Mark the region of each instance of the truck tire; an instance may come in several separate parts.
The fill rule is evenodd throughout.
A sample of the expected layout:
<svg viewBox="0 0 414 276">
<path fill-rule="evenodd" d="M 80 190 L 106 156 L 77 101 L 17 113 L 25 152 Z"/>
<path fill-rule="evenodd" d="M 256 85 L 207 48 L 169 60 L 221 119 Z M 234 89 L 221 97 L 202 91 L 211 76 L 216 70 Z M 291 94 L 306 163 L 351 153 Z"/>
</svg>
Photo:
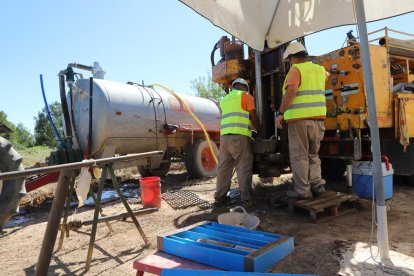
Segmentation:
<svg viewBox="0 0 414 276">
<path fill-rule="evenodd" d="M 153 176 L 163 177 L 167 175 L 170 169 L 171 163 L 171 162 L 167 161 L 169 162 L 162 162 L 159 168 L 148 168 L 144 166 L 138 166 L 138 171 L 142 177 Z"/>
<path fill-rule="evenodd" d="M 322 178 L 326 180 L 337 180 L 343 177 L 345 173 L 346 169 L 346 164 L 344 160 L 339 159 L 325 158 L 321 158 L 321 162 Z"/>
<path fill-rule="evenodd" d="M 187 145 L 185 149 L 184 159 L 187 171 L 189 178 L 194 179 L 206 177 L 213 177 L 217 175 L 217 164 L 216 164 L 209 146 L 207 140 L 198 139 L 192 144 Z M 218 155 L 218 150 L 216 145 L 213 141 L 211 143 L 216 156 Z"/>
<path fill-rule="evenodd" d="M 25 183 L 24 178 L 20 178 L 18 179 L 14 179 L 4 180 L 0 188 L 0 231 L 3 230 L 5 225 L 10 218 L 14 215 L 18 213 L 18 207 L 21 200 L 26 194 Z M 22 163 L 22 158 L 12 147 L 11 143 L 2 137 L 0 137 L 0 172 L 20 171 L 24 170 Z"/>
</svg>

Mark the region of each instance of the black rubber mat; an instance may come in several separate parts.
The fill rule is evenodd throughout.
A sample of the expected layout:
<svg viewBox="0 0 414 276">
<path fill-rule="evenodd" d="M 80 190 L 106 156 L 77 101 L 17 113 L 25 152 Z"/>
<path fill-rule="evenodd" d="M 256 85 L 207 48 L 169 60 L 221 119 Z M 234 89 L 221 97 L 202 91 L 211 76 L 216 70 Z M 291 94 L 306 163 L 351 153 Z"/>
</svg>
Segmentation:
<svg viewBox="0 0 414 276">
<path fill-rule="evenodd" d="M 181 191 L 167 192 L 162 194 L 162 197 L 172 208 L 177 209 L 184 209 L 193 206 L 198 206 L 202 209 L 207 209 L 212 207 L 212 206 L 208 201 L 200 199 L 195 193 L 188 191 L 183 191 L 179 190 Z"/>
</svg>

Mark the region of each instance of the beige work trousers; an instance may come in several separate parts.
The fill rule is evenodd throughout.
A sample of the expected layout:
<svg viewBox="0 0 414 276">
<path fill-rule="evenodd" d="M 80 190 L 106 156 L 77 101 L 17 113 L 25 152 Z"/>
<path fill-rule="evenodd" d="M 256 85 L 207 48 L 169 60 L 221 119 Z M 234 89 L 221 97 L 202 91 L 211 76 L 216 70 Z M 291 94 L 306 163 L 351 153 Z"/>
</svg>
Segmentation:
<svg viewBox="0 0 414 276">
<path fill-rule="evenodd" d="M 215 197 L 217 199 L 225 197 L 230 188 L 233 170 L 235 167 L 240 192 L 241 200 L 247 200 L 251 199 L 252 189 L 252 168 L 253 156 L 251 150 L 250 137 L 242 135 L 231 135 L 224 135 L 220 136 L 219 164 L 218 165 L 217 181 Z"/>
<path fill-rule="evenodd" d="M 321 176 L 321 162 L 318 156 L 318 152 L 320 147 L 320 142 L 324 135 L 325 128 L 322 120 L 310 119 L 288 122 L 289 155 L 293 177 L 294 188 L 297 193 L 303 197 L 312 196 L 312 190 L 317 189 L 318 186 L 325 184 L 325 180 Z"/>
</svg>

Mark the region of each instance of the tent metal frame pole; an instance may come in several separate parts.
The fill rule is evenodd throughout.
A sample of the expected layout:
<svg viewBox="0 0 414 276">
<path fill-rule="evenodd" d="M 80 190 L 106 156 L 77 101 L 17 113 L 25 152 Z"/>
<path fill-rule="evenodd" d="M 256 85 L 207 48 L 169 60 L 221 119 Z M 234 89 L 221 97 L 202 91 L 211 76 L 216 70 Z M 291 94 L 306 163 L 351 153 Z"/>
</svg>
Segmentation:
<svg viewBox="0 0 414 276">
<path fill-rule="evenodd" d="M 388 233 L 387 218 L 384 194 L 384 187 L 382 173 L 381 154 L 379 132 L 377 120 L 376 104 L 373 83 L 372 72 L 368 42 L 368 38 L 365 13 L 363 0 L 354 0 L 356 17 L 360 40 L 360 44 L 363 68 L 368 107 L 368 118 L 371 137 L 371 147 L 373 159 L 373 180 L 375 184 L 375 193 L 377 214 L 378 226 L 378 246 L 381 260 L 389 260 L 389 248 Z"/>
<path fill-rule="evenodd" d="M 261 52 L 256 50 L 254 51 L 255 55 L 255 66 L 256 92 L 255 96 L 256 106 L 257 113 L 261 124 L 263 124 L 264 120 L 264 116 L 263 111 L 264 110 L 263 103 L 262 84 L 261 63 Z"/>
</svg>

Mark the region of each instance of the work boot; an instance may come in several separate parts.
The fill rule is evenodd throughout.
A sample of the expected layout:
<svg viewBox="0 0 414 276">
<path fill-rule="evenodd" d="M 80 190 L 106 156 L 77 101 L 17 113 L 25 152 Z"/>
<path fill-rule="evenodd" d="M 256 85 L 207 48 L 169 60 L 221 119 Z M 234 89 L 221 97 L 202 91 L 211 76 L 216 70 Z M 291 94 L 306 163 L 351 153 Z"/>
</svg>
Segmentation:
<svg viewBox="0 0 414 276">
<path fill-rule="evenodd" d="M 318 186 L 313 189 L 312 188 L 312 193 L 314 197 L 316 197 L 320 196 L 326 192 L 324 185 L 320 185 Z"/>
<path fill-rule="evenodd" d="M 310 199 L 312 198 L 312 195 L 304 196 L 301 195 L 296 192 L 297 191 L 292 190 L 288 190 L 287 193 L 288 198 L 293 200 L 297 200 Z"/>
<path fill-rule="evenodd" d="M 230 197 L 226 196 L 222 196 L 224 197 L 215 198 L 214 205 L 216 207 L 221 207 L 225 206 L 229 204 L 231 200 L 230 201 Z"/>
</svg>

